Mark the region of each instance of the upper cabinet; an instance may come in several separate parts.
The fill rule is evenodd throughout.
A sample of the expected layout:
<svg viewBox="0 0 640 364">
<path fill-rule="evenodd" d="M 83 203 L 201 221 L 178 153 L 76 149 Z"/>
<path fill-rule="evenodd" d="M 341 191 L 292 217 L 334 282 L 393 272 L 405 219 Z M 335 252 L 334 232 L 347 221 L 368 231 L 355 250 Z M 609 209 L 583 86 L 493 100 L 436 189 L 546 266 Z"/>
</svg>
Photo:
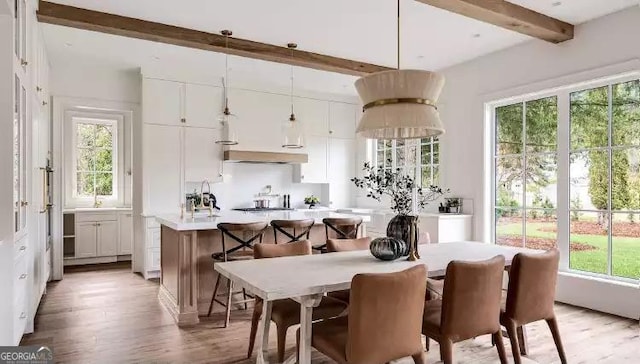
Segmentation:
<svg viewBox="0 0 640 364">
<path fill-rule="evenodd" d="M 212 86 L 191 84 L 186 84 L 184 95 L 184 117 L 186 126 L 193 126 L 209 128 L 219 128 L 218 116 L 222 113 L 224 106 L 224 88 Z"/>
<path fill-rule="evenodd" d="M 302 124 L 306 136 L 321 136 L 325 137 L 329 136 L 329 102 L 325 101 L 296 97 L 294 99 L 295 113 L 296 117 Z"/>
<path fill-rule="evenodd" d="M 356 124 L 356 116 L 357 106 L 350 104 L 334 102 L 329 102 L 329 133 L 331 137 L 353 139 L 355 138 Z"/>
<path fill-rule="evenodd" d="M 288 96 L 245 90 L 229 89 L 229 101 L 230 111 L 237 116 L 237 120 L 231 125 L 231 130 L 236 133 L 239 144 L 230 148 L 237 150 L 259 151 L 264 152 L 283 152 L 282 144 L 283 138 L 283 128 L 290 115 L 290 100 Z"/>
<path fill-rule="evenodd" d="M 145 123 L 165 125 L 182 125 L 184 85 L 183 83 L 163 80 L 145 78 L 143 81 L 143 119 Z"/>
<path fill-rule="evenodd" d="M 215 140 L 221 137 L 220 133 L 220 129 L 198 128 L 184 128 L 184 164 L 185 182 L 200 182 L 207 180 L 210 182 L 222 181 L 222 158 L 223 150 L 222 146 L 214 143 Z"/>
</svg>

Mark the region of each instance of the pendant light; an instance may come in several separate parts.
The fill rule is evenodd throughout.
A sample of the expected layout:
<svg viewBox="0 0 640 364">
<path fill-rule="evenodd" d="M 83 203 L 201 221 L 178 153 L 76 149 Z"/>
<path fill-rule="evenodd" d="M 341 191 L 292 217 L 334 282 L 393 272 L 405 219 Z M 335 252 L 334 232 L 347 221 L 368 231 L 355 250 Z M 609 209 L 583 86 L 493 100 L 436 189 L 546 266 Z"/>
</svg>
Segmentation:
<svg viewBox="0 0 640 364">
<path fill-rule="evenodd" d="M 304 145 L 302 127 L 300 121 L 296 119 L 294 111 L 293 94 L 293 84 L 294 82 L 293 65 L 291 65 L 290 85 L 291 85 L 290 91 L 291 113 L 287 121 L 284 122 L 283 133 L 284 137 L 282 145 L 283 148 L 294 149 L 304 148 Z M 288 43 L 287 46 L 291 51 L 291 58 L 294 59 L 294 51 L 297 47 L 297 44 L 293 43 Z"/>
<path fill-rule="evenodd" d="M 444 133 L 445 129 L 440 119 L 436 104 L 445 81 L 442 75 L 432 72 L 421 70 L 400 70 L 400 0 L 397 0 L 397 69 L 370 74 L 359 79 L 354 83 L 363 104 L 363 114 L 357 129 L 357 133 L 364 137 L 372 139 L 413 139 L 426 138 L 440 135 Z"/>
<path fill-rule="evenodd" d="M 237 135 L 232 129 L 232 124 L 237 121 L 237 116 L 229 111 L 228 100 L 228 51 L 225 55 L 225 78 L 222 80 L 223 84 L 225 105 L 222 113 L 217 117 L 221 125 L 221 129 L 220 138 L 214 142 L 217 144 L 226 145 L 238 145 Z M 225 46 L 228 50 L 228 42 L 229 38 L 233 33 L 229 30 L 224 30 L 220 33 L 225 36 Z"/>
</svg>

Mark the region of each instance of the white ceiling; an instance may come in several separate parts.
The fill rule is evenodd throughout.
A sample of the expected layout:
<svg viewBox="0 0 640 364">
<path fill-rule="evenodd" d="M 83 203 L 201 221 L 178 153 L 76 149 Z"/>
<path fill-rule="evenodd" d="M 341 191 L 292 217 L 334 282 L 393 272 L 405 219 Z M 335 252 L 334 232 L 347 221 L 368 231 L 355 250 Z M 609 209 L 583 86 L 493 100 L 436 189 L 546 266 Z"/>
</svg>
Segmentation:
<svg viewBox="0 0 640 364">
<path fill-rule="evenodd" d="M 274 44 L 298 43 L 300 49 L 387 66 L 396 66 L 395 1 L 387 0 L 269 0 L 181 0 L 54 0 L 59 3 L 211 32 L 218 32 L 222 29 L 231 29 L 236 37 Z M 402 0 L 402 13 L 401 64 L 403 68 L 438 70 L 532 39 L 523 35 L 409 0 Z M 77 61 L 88 61 L 120 68 L 161 68 L 181 64 L 217 77 L 223 69 L 223 56 L 214 53 L 50 25 L 45 25 L 44 34 L 52 65 Z M 561 19 L 576 24 L 637 4 L 640 0 L 563 0 L 559 6 L 553 6 L 554 0 L 513 0 L 513 2 Z M 301 69 L 295 73 L 299 83 L 311 88 L 331 92 L 353 93 L 353 77 Z M 232 57 L 231 63 L 237 75 L 281 80 L 288 71 L 286 66 Z"/>
</svg>

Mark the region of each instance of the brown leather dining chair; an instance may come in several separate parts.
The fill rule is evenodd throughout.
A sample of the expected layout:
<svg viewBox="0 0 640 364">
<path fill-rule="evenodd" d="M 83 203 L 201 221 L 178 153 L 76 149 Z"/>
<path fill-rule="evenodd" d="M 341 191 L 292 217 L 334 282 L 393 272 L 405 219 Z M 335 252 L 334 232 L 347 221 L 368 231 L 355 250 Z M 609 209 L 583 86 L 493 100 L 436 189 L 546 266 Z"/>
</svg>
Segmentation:
<svg viewBox="0 0 640 364">
<path fill-rule="evenodd" d="M 501 363 L 507 363 L 505 350 L 501 334 L 500 319 L 500 312 L 503 272 L 506 259 L 501 255 L 485 261 L 473 262 L 452 261 L 447 267 L 442 300 L 430 300 L 425 303 L 422 332 L 427 338 L 427 349 L 429 338 L 437 341 L 440 345 L 440 355 L 445 364 L 453 364 L 453 344 L 462 341 L 479 336 L 490 334 L 494 337 Z"/>
<path fill-rule="evenodd" d="M 325 242 L 318 246 L 314 246 L 313 249 L 325 253 L 327 252 L 326 241 L 330 239 L 356 239 L 360 230 L 360 227 L 363 221 L 361 217 L 353 217 L 351 218 L 324 218 L 323 223 L 325 227 Z"/>
<path fill-rule="evenodd" d="M 378 274 L 358 274 L 352 279 L 349 315 L 313 323 L 311 338 L 311 345 L 316 349 L 336 362 L 343 364 L 381 364 L 406 357 L 411 356 L 416 364 L 426 363 L 421 339 L 420 324 L 425 302 L 424 297 L 426 289 L 426 269 L 424 265 L 419 265 L 401 272 Z"/>
<path fill-rule="evenodd" d="M 559 249 L 553 249 L 541 254 L 529 254 L 519 253 L 515 255 L 510 270 L 506 302 L 502 310 L 500 317 L 501 324 L 506 328 L 511 343 L 515 364 L 521 364 L 521 348 L 523 343 L 519 343 L 517 330 L 524 325 L 537 321 L 545 320 L 551 331 L 560 359 L 563 364 L 567 362 L 560 336 L 554 310 L 555 297 L 559 260 Z"/>
<path fill-rule="evenodd" d="M 284 362 L 286 336 L 288 328 L 292 326 L 300 323 L 300 304 L 290 299 L 275 300 L 272 304 L 271 320 L 275 323 L 277 331 L 277 352 L 278 362 Z M 312 247 L 310 241 L 304 241 L 292 242 L 288 244 L 262 244 L 254 246 L 254 258 L 257 259 L 308 255 L 312 254 Z M 318 307 L 314 308 L 312 320 L 319 320 L 335 317 L 345 312 L 347 308 L 347 304 L 339 300 L 329 297 L 323 297 Z M 248 358 L 252 357 L 257 330 L 262 312 L 263 301 L 257 298 L 252 318 L 248 354 Z"/>
<path fill-rule="evenodd" d="M 363 250 L 368 250 L 370 246 L 371 242 L 371 237 L 362 237 L 364 238 L 352 239 L 328 239 L 326 247 L 328 253 L 341 252 Z M 329 292 L 327 295 L 338 299 L 344 302 L 349 303 L 350 295 L 350 290 L 343 290 L 339 291 Z"/>
</svg>

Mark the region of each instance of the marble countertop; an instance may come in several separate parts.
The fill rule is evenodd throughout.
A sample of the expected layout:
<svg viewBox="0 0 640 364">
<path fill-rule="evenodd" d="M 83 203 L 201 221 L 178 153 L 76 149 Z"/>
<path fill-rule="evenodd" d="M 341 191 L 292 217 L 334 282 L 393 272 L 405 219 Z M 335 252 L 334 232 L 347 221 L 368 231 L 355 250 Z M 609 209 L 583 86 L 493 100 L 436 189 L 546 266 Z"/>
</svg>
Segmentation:
<svg viewBox="0 0 640 364">
<path fill-rule="evenodd" d="M 358 217 L 362 218 L 364 223 L 368 222 L 372 219 L 368 216 L 338 213 L 330 211 L 306 210 L 282 211 L 256 212 L 247 212 L 223 210 L 214 212 L 212 217 L 208 217 L 208 213 L 199 213 L 192 218 L 190 214 L 186 213 L 183 219 L 177 214 L 160 215 L 155 217 L 157 222 L 174 230 L 180 231 L 203 230 L 213 230 L 217 229 L 217 224 L 222 223 L 234 223 L 269 222 L 273 220 L 290 220 L 313 219 L 316 224 L 322 224 L 323 218 L 341 218 Z"/>
<path fill-rule="evenodd" d="M 101 207 L 97 208 L 89 207 L 79 207 L 75 208 L 67 208 L 63 209 L 63 213 L 70 212 L 107 212 L 128 211 L 132 211 L 132 207 Z"/>
</svg>

